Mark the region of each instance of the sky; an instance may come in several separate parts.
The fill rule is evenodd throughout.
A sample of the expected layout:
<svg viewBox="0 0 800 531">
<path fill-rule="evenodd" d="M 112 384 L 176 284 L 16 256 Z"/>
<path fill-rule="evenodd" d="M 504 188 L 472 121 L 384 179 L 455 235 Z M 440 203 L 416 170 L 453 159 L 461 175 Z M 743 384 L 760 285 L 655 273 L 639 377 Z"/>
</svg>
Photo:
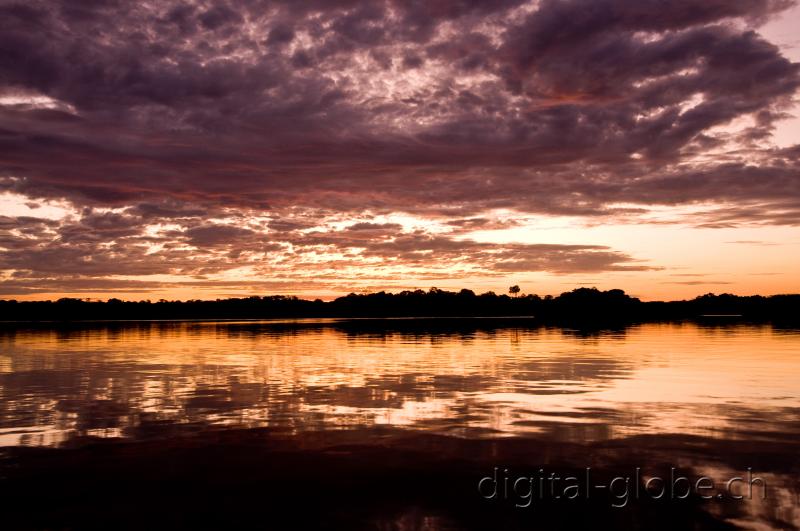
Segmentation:
<svg viewBox="0 0 800 531">
<path fill-rule="evenodd" d="M 800 36 L 800 7 L 792 0 L 501 0 L 377 1 L 335 0 L 121 1 L 0 1 L 0 298 L 198 299 L 278 294 L 328 299 L 351 292 L 437 288 L 504 292 L 514 283 L 525 293 L 556 294 L 578 287 L 620 288 L 645 300 L 690 298 L 703 293 L 767 294 L 800 292 Z"/>
</svg>

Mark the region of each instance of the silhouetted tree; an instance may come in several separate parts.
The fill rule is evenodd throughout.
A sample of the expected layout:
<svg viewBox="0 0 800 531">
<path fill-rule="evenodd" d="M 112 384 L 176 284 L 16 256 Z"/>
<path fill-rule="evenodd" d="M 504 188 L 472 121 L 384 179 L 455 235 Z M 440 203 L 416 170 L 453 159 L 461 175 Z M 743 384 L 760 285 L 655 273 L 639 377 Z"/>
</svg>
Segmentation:
<svg viewBox="0 0 800 531">
<path fill-rule="evenodd" d="M 113 298 L 106 301 L 63 298 L 56 301 L 28 301 L 0 300 L 0 321 L 52 321 L 158 319 L 223 319 L 293 317 L 381 317 L 404 316 L 422 317 L 499 316 L 534 316 L 539 322 L 582 321 L 594 323 L 613 320 L 631 322 L 694 318 L 713 319 L 736 317 L 752 320 L 771 320 L 775 322 L 796 323 L 800 320 L 800 295 L 746 296 L 705 294 L 692 300 L 664 302 L 644 302 L 618 289 L 603 291 L 593 288 L 579 288 L 556 296 L 518 296 L 521 290 L 515 285 L 508 290 L 514 297 L 488 292 L 478 295 L 465 288 L 457 292 L 440 289 L 352 294 L 328 302 L 281 295 L 210 300 L 169 301 L 125 301 Z"/>
</svg>

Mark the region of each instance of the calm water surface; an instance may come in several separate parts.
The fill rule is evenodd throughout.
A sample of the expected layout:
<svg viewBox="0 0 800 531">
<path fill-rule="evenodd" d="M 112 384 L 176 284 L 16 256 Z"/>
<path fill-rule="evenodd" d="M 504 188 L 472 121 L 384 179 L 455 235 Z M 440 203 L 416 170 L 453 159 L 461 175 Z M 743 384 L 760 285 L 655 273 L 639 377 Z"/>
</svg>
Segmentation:
<svg viewBox="0 0 800 531">
<path fill-rule="evenodd" d="M 272 427 L 294 433 L 357 429 L 366 434 L 383 426 L 475 439 L 530 437 L 581 444 L 649 436 L 695 437 L 698 441 L 743 441 L 751 455 L 759 446 L 794 441 L 800 431 L 800 335 L 798 331 L 746 325 L 648 324 L 619 330 L 588 333 L 560 328 L 537 328 L 477 320 L 458 321 L 315 321 L 140 323 L 0 330 L 0 446 L 57 446 L 81 436 L 140 439 L 163 432 L 164 427 Z M 799 522 L 795 455 L 786 455 L 772 473 L 776 497 L 738 517 L 737 526 L 798 528 Z M 707 451 L 673 454 L 678 463 L 722 475 L 736 472 L 737 463 Z"/>
</svg>

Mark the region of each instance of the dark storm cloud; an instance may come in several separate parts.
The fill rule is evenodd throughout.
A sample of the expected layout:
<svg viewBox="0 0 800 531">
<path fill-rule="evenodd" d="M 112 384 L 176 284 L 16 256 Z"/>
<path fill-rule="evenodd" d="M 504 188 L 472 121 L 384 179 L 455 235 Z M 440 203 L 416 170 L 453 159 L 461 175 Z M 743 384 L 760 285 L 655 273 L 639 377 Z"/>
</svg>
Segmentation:
<svg viewBox="0 0 800 531">
<path fill-rule="evenodd" d="M 695 200 L 691 191 L 667 195 L 652 165 L 680 164 L 714 141 L 707 130 L 741 116 L 761 112 L 762 130 L 770 127 L 770 112 L 798 89 L 798 69 L 756 33 L 732 25 L 733 19 L 756 22 L 789 5 L 779 1 L 644 2 L 571 0 L 544 2 L 524 18 L 513 17 L 517 2 L 355 3 L 234 2 L 210 5 L 171 4 L 145 5 L 96 2 L 83 5 L 43 3 L 5 4 L 1 10 L 6 30 L 0 38 L 0 75 L 7 89 L 48 96 L 73 109 L 74 113 L 4 108 L 8 124 L 0 137 L 4 173 L 22 178 L 5 186 L 38 197 L 62 197 L 94 204 L 124 204 L 166 195 L 175 199 L 260 208 L 330 201 L 332 208 L 436 209 L 442 206 L 478 211 L 496 204 L 539 212 L 567 210 L 576 193 L 597 214 L 608 201 L 679 202 Z M 781 171 L 796 176 L 797 166 L 783 166 L 779 152 L 758 151 L 752 170 L 764 184 L 754 190 L 743 177 L 728 177 L 737 193 L 713 196 L 720 200 L 761 198 L 764 187 L 779 195 L 796 192 L 796 182 L 772 175 Z M 367 84 L 384 69 L 362 52 L 378 53 L 395 69 L 426 68 L 434 78 L 401 94 L 373 93 Z M 291 63 L 303 53 L 317 68 L 300 71 Z M 703 98 L 693 109 L 680 108 L 695 95 Z M 698 170 L 713 174 L 718 168 L 707 164 Z M 450 189 L 454 178 L 462 193 Z"/>
<path fill-rule="evenodd" d="M 189 243 L 199 248 L 214 247 L 224 245 L 228 245 L 232 242 L 252 236 L 256 233 L 248 229 L 225 225 L 207 225 L 189 228 L 186 232 Z"/>
<path fill-rule="evenodd" d="M 322 217 L 404 212 L 444 220 L 455 232 L 500 227 L 486 212 L 497 208 L 522 213 L 603 217 L 622 213 L 617 204 L 627 203 L 629 216 L 650 205 L 713 205 L 693 223 L 705 226 L 735 226 L 741 223 L 800 225 L 800 146 L 779 150 L 766 142 L 800 85 L 800 68 L 757 32 L 759 24 L 790 6 L 790 1 L 589 0 L 396 2 L 231 0 L 226 2 L 0 1 L 0 191 L 16 192 L 34 200 L 65 200 L 88 213 L 55 227 L 28 222 L 4 236 L 3 248 L 26 250 L 3 259 L 2 268 L 28 270 L 45 258 L 54 270 L 85 266 L 97 273 L 123 270 L 141 273 L 216 270 L 229 258 L 292 246 L 333 245 L 370 255 L 413 262 L 426 253 L 479 254 L 490 270 L 594 271 L 638 267 L 611 249 L 503 248 L 493 255 L 478 244 L 426 233 L 378 239 L 381 231 L 398 233 L 397 227 L 353 226 L 337 236 L 312 231 Z M 156 238 L 143 232 L 144 225 L 162 222 L 182 227 Z M 269 216 L 269 231 L 239 223 L 246 215 Z M 753 123 L 739 132 L 724 129 L 739 118 Z"/>
</svg>

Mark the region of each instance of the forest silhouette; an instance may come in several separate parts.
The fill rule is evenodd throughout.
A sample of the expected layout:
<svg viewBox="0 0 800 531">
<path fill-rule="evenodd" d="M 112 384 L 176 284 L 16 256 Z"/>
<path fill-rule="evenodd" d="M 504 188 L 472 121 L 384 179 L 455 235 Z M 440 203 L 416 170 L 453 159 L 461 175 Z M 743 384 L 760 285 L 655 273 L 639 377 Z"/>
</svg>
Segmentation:
<svg viewBox="0 0 800 531">
<path fill-rule="evenodd" d="M 217 319 L 406 317 L 531 317 L 542 322 L 579 321 L 599 322 L 618 321 L 632 322 L 702 318 L 739 318 L 748 320 L 797 321 L 800 317 L 800 295 L 746 296 L 706 294 L 690 300 L 664 302 L 658 301 L 642 301 L 617 288 L 606 291 L 583 287 L 555 296 L 522 295 L 512 289 L 512 296 L 490 292 L 478 294 L 466 288 L 456 292 L 439 289 L 404 291 L 397 293 L 380 292 L 365 294 L 350 294 L 331 301 L 310 300 L 280 295 L 208 300 L 166 301 L 124 301 L 114 298 L 103 302 L 65 297 L 55 301 L 30 301 L 0 300 L 0 321 L 156 320 L 165 319 Z"/>
</svg>

